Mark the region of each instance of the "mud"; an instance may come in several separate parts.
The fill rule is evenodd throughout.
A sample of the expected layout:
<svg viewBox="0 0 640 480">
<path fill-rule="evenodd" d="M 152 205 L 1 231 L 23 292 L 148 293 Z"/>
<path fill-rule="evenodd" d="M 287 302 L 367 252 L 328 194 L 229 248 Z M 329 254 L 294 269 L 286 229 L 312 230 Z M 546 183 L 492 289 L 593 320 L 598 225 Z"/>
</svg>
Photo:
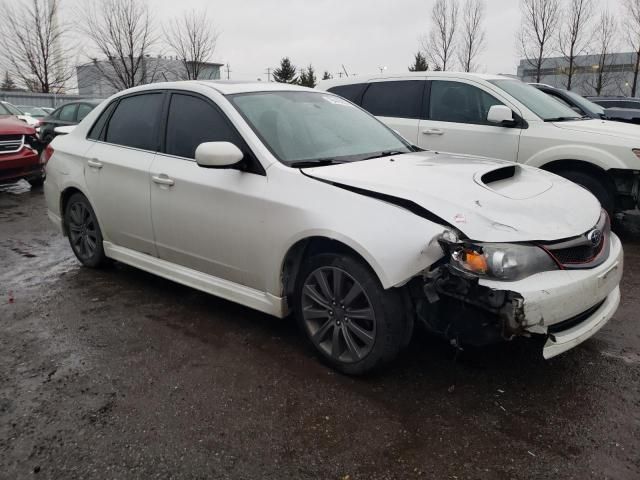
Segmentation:
<svg viewBox="0 0 640 480">
<path fill-rule="evenodd" d="M 578 348 L 550 361 L 542 361 L 537 343 L 520 341 L 478 350 L 466 350 L 454 362 L 454 352 L 443 342 L 418 333 L 406 354 L 391 367 L 372 377 L 357 380 L 339 375 L 322 365 L 302 341 L 292 321 L 275 319 L 117 263 L 101 272 L 80 267 L 64 238 L 57 234 L 46 217 L 42 192 L 22 184 L 0 188 L 0 479 L 43 478 L 199 478 L 394 479 L 401 478 L 474 479 L 587 478 L 640 479 L 640 222 L 634 218 L 623 229 L 626 262 L 621 309 L 606 328 Z"/>
</svg>

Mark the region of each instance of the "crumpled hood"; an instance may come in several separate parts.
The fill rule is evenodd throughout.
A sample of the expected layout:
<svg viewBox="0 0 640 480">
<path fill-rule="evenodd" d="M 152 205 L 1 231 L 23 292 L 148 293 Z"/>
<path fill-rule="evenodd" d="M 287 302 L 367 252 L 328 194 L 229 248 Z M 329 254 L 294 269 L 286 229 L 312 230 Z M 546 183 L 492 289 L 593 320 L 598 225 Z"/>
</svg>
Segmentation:
<svg viewBox="0 0 640 480">
<path fill-rule="evenodd" d="M 633 147 L 636 148 L 640 142 L 640 129 L 638 125 L 620 122 L 594 119 L 586 120 L 559 122 L 554 122 L 555 126 L 563 129 L 576 131 L 589 134 L 606 135 L 635 141 Z"/>
<path fill-rule="evenodd" d="M 31 135 L 35 134 L 35 129 L 23 121 L 14 116 L 0 116 L 0 135 Z"/>
<path fill-rule="evenodd" d="M 410 201 L 457 228 L 472 240 L 491 242 L 552 241 L 580 235 L 592 228 L 597 222 L 601 210 L 598 201 L 586 190 L 558 176 L 538 169 L 509 162 L 478 157 L 430 152 L 421 152 L 337 165 L 305 169 L 303 173 L 313 178 L 352 188 L 359 194 L 381 194 Z M 372 221 L 384 221 L 375 217 L 375 212 L 367 212 Z"/>
</svg>

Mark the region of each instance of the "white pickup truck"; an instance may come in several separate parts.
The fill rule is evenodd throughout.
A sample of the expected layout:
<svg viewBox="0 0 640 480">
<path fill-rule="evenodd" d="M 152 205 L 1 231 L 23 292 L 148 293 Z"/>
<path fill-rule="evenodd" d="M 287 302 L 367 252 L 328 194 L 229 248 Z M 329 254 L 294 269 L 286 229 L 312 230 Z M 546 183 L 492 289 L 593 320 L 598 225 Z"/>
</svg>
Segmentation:
<svg viewBox="0 0 640 480">
<path fill-rule="evenodd" d="M 548 170 L 576 182 L 591 191 L 610 214 L 636 208 L 639 201 L 640 167 L 640 126 L 580 117 L 576 112 L 531 86 L 516 79 L 494 75 L 446 72 L 417 72 L 395 75 L 350 77 L 346 79 L 321 81 L 317 88 L 338 94 L 367 110 L 419 147 L 431 150 L 478 155 L 518 162 Z"/>
</svg>

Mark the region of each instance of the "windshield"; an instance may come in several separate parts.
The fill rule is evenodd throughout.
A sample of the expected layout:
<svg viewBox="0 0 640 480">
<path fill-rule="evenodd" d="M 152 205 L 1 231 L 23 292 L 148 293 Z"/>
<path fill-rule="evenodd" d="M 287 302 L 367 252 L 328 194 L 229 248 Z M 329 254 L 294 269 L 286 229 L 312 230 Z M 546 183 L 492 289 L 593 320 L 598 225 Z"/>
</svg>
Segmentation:
<svg viewBox="0 0 640 480">
<path fill-rule="evenodd" d="M 23 115 L 23 112 L 22 112 L 14 106 L 11 104 L 7 102 L 4 102 L 3 104 L 8 111 L 13 115 Z"/>
<path fill-rule="evenodd" d="M 571 91 L 565 91 L 565 94 L 571 98 L 581 109 L 590 113 L 600 116 L 604 115 L 605 111 L 604 108 Z"/>
<path fill-rule="evenodd" d="M 297 166 L 303 162 L 310 165 L 324 163 L 357 161 L 378 156 L 410 152 L 413 148 L 398 135 L 369 114 L 347 101 L 337 96 L 325 93 L 286 91 L 270 91 L 229 95 L 228 98 L 278 160 L 288 166 Z"/>
<path fill-rule="evenodd" d="M 490 82 L 506 92 L 524 105 L 544 121 L 552 121 L 573 120 L 582 118 L 576 112 L 534 87 L 518 80 L 491 80 Z"/>
</svg>

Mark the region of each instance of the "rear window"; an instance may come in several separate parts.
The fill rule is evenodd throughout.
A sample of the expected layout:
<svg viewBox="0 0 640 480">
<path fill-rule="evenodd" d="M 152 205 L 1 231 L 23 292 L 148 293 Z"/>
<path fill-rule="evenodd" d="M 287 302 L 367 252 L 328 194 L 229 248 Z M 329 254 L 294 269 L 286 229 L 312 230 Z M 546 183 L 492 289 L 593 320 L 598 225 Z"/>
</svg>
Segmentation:
<svg viewBox="0 0 640 480">
<path fill-rule="evenodd" d="M 371 113 L 375 116 L 417 119 L 421 116 L 423 93 L 426 82 L 421 80 L 417 81 L 413 80 L 407 81 L 399 81 L 377 82 L 371 83 L 363 96 L 362 107 Z"/>
<path fill-rule="evenodd" d="M 328 91 L 335 94 L 340 96 L 350 101 L 359 105 L 361 102 L 362 95 L 365 90 L 367 86 L 366 82 L 361 84 L 355 84 L 343 85 L 330 88 Z"/>
<path fill-rule="evenodd" d="M 141 94 L 121 99 L 109 121 L 105 138 L 105 142 L 147 150 L 156 151 L 158 146 L 157 133 L 157 121 L 160 117 L 163 99 L 163 93 L 157 93 Z"/>
</svg>

